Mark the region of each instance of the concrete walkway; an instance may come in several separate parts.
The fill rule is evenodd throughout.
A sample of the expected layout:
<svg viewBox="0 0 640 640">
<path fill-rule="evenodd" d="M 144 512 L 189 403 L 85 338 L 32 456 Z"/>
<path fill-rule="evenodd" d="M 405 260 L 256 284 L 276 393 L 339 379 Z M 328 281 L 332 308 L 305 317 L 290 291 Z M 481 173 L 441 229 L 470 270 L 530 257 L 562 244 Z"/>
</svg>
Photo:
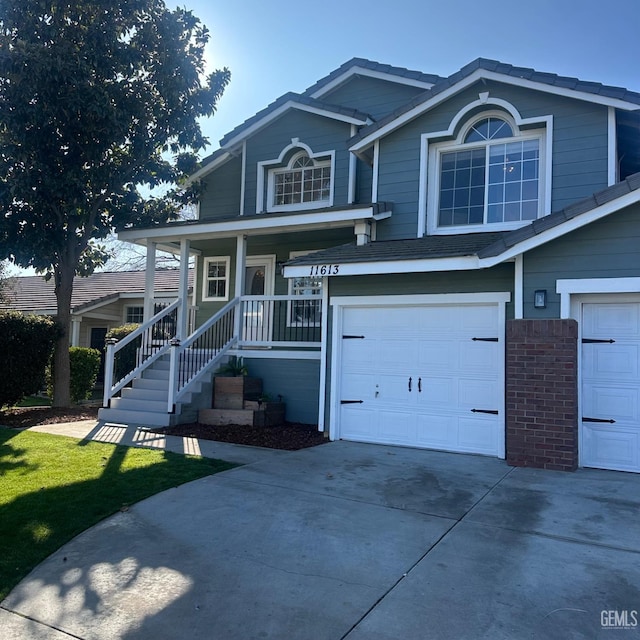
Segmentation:
<svg viewBox="0 0 640 640">
<path fill-rule="evenodd" d="M 0 607 L 0 637 L 23 640 L 115 639 L 192 640 L 299 640 L 499 639 L 640 638 L 640 476 L 583 469 L 574 474 L 511 468 L 498 459 L 354 443 L 336 442 L 296 452 L 236 452 L 235 445 L 212 443 L 217 457 L 247 456 L 249 464 L 156 495 L 88 530 L 45 561 L 10 594 Z M 84 436 L 107 438 L 102 426 Z M 167 438 L 164 446 L 191 448 Z M 129 433 L 131 445 L 140 446 L 134 431 Z M 208 455 L 208 446 L 199 441 L 200 451 Z"/>
</svg>

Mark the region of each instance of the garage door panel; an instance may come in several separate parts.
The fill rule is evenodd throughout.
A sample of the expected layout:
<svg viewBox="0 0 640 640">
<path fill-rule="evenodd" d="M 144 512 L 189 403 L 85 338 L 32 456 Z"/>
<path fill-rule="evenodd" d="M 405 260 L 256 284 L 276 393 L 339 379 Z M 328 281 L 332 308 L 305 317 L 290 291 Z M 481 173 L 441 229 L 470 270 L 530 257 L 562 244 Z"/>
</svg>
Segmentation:
<svg viewBox="0 0 640 640">
<path fill-rule="evenodd" d="M 640 443 L 637 430 L 615 428 L 607 425 L 603 427 L 593 425 L 584 436 L 583 449 L 584 454 L 590 466 L 625 471 L 638 471 L 640 467 Z"/>
<path fill-rule="evenodd" d="M 583 405 L 583 413 L 587 416 L 602 419 L 613 419 L 617 422 L 637 423 L 639 419 L 638 413 L 639 391 L 638 387 L 624 387 L 616 385 L 590 385 L 590 395 L 584 398 Z"/>
<path fill-rule="evenodd" d="M 639 354 L 639 347 L 635 344 L 616 343 L 618 344 L 586 344 L 583 350 L 584 356 L 584 374 L 586 378 L 595 378 L 610 377 L 619 380 L 620 378 L 634 380 L 638 378 L 639 368 L 638 358 Z"/>
<path fill-rule="evenodd" d="M 498 365 L 498 359 L 499 349 L 497 343 L 469 340 L 465 340 L 458 344 L 460 368 L 465 371 L 494 371 Z"/>
<path fill-rule="evenodd" d="M 493 379 L 486 380 L 470 379 L 465 378 L 458 381 L 458 402 L 461 407 L 468 409 L 498 410 L 501 405 L 500 399 L 498 396 L 500 390 Z"/>
<path fill-rule="evenodd" d="M 439 414 L 422 413 L 417 416 L 416 433 L 416 442 L 418 446 L 437 449 L 450 449 L 453 443 L 457 438 L 455 435 L 456 417 L 452 416 L 443 416 Z"/>
<path fill-rule="evenodd" d="M 363 340 L 342 339 L 340 397 L 361 395 L 367 402 L 341 407 L 338 428 L 339 437 L 364 441 L 389 443 L 457 451 L 469 451 L 503 456 L 504 430 L 503 399 L 500 395 L 504 388 L 504 352 L 501 335 L 504 331 L 498 304 L 422 305 L 421 306 L 344 308 L 343 335 L 365 335 Z M 497 410 L 501 413 L 490 421 L 475 420 L 472 408 Z M 353 380 L 356 376 L 363 378 L 359 385 Z M 357 348 L 351 348 L 352 341 L 359 343 Z"/>
<path fill-rule="evenodd" d="M 592 337 L 611 338 L 614 334 L 619 339 L 627 338 L 640 339 L 640 307 L 633 303 L 605 304 L 594 304 L 584 305 L 588 308 L 583 318 L 583 335 Z"/>
<path fill-rule="evenodd" d="M 460 451 L 492 454 L 497 445 L 495 440 L 497 431 L 496 429 L 497 417 L 493 416 L 485 416 L 481 417 L 476 417 L 460 418 L 458 422 L 458 446 Z"/>
<path fill-rule="evenodd" d="M 607 302 L 582 304 L 582 352 L 581 383 L 582 393 L 581 397 L 582 419 L 580 429 L 580 462 L 583 466 L 640 472 L 640 302 L 625 301 L 618 303 Z"/>
</svg>

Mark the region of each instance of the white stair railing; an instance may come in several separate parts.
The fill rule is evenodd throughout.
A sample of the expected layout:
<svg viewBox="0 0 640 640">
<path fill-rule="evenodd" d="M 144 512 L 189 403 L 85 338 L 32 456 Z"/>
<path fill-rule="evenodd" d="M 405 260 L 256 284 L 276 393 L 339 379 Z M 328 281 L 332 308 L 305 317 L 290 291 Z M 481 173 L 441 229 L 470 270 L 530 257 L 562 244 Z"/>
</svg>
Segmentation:
<svg viewBox="0 0 640 640">
<path fill-rule="evenodd" d="M 177 324 L 177 313 L 181 303 L 179 299 L 157 313 L 148 321 L 119 341 L 107 340 L 106 352 L 103 406 L 108 407 L 112 397 L 170 349 L 170 340 L 174 338 Z M 126 352 L 122 350 L 129 345 Z"/>
<path fill-rule="evenodd" d="M 238 339 L 235 329 L 235 317 L 240 304 L 239 298 L 235 298 L 213 316 L 195 332 L 184 341 L 172 340 L 170 345 L 171 353 L 167 412 L 172 413 L 178 400 L 192 388 L 211 368 L 218 361 L 237 343 Z"/>
</svg>

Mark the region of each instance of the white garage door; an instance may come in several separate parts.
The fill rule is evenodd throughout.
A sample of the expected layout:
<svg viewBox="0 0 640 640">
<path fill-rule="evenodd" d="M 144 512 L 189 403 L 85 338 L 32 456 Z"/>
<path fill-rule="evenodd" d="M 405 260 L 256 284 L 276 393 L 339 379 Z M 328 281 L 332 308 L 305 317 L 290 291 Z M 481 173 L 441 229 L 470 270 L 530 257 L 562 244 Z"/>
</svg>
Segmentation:
<svg viewBox="0 0 640 640">
<path fill-rule="evenodd" d="M 640 303 L 630 302 L 584 304 L 582 308 L 582 383 L 581 466 L 640 472 Z"/>
<path fill-rule="evenodd" d="M 504 456 L 504 330 L 498 304 L 344 307 L 340 340 L 339 409 L 338 437 L 342 439 Z"/>
</svg>

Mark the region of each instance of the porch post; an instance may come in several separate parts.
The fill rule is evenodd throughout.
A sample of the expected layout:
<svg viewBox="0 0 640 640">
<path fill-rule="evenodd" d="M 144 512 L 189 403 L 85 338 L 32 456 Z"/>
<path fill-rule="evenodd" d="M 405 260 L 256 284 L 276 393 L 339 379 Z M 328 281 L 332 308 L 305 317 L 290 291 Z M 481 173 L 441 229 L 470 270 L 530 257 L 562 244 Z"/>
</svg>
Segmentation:
<svg viewBox="0 0 640 640">
<path fill-rule="evenodd" d="M 73 318 L 72 321 L 71 342 L 71 346 L 75 347 L 80 346 L 80 326 L 82 319 L 80 318 Z"/>
<path fill-rule="evenodd" d="M 146 322 L 152 318 L 154 314 L 154 288 L 156 252 L 156 243 L 148 241 L 147 246 L 145 280 L 144 303 L 143 321 Z"/>
<path fill-rule="evenodd" d="M 184 340 L 188 334 L 187 330 L 188 312 L 189 307 L 188 292 L 189 259 L 190 247 L 190 241 L 187 239 L 182 239 L 180 245 L 180 263 L 179 284 L 178 297 L 180 301 L 180 305 L 178 308 L 178 316 L 176 337 L 180 340 Z"/>
<path fill-rule="evenodd" d="M 235 280 L 235 289 L 234 293 L 235 297 L 239 297 L 244 294 L 246 261 L 246 250 L 247 240 L 245 235 L 238 235 L 236 245 Z M 234 332 L 239 341 L 241 336 L 242 304 L 236 307 L 234 323 Z"/>
</svg>

